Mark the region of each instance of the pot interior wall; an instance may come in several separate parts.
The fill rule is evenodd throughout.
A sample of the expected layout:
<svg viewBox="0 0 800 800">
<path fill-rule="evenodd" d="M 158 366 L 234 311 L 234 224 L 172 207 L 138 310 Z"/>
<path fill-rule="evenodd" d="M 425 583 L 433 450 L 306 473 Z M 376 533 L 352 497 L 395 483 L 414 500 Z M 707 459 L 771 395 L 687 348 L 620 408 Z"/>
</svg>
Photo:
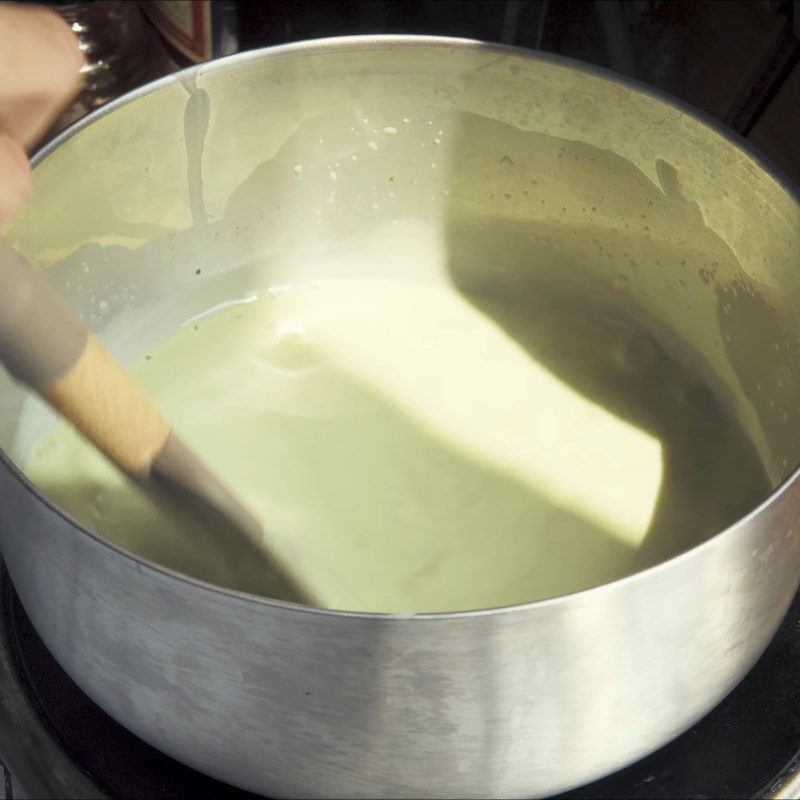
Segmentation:
<svg viewBox="0 0 800 800">
<path fill-rule="evenodd" d="M 133 360 L 187 319 L 217 303 L 274 286 L 326 274 L 406 275 L 411 280 L 451 283 L 473 297 L 515 281 L 521 297 L 547 291 L 587 298 L 600 313 L 629 318 L 707 377 L 747 431 L 774 485 L 800 461 L 800 385 L 793 361 L 800 347 L 800 210 L 796 201 L 743 150 L 682 111 L 613 81 L 556 62 L 532 60 L 478 46 L 464 49 L 386 41 L 360 53 L 332 44 L 298 55 L 291 48 L 229 66 L 212 64 L 176 82 L 168 81 L 84 125 L 37 164 L 35 199 L 11 232 L 11 243 L 44 269 L 123 361 Z M 54 422 L 51 413 L 0 376 L 0 444 L 21 467 L 32 445 Z M 369 267 L 348 257 L 355 248 L 376 254 Z"/>
</svg>

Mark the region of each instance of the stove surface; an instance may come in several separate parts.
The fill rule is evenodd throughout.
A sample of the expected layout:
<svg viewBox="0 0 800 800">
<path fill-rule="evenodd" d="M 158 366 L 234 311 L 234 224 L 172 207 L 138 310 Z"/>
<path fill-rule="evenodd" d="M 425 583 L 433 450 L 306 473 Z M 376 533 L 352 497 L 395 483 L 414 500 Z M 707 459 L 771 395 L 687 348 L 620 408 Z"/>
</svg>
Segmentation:
<svg viewBox="0 0 800 800">
<path fill-rule="evenodd" d="M 207 799 L 223 797 L 239 800 L 256 797 L 213 780 L 162 755 L 117 724 L 81 692 L 50 655 L 25 614 L 4 566 L 0 572 L 0 753 L 6 798 L 138 798 L 142 800 Z M 800 599 L 798 595 L 774 641 L 746 679 L 722 704 L 692 729 L 651 756 L 610 777 L 560 796 L 596 800 L 608 798 L 687 798 L 800 797 Z"/>
</svg>

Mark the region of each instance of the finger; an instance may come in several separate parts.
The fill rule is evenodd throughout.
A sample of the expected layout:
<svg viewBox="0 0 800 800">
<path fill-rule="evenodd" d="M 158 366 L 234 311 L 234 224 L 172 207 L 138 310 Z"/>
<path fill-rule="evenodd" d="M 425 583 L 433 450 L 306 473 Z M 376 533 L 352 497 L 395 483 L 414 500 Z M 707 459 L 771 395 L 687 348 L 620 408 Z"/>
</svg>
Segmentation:
<svg viewBox="0 0 800 800">
<path fill-rule="evenodd" d="M 25 152 L 19 142 L 7 134 L 0 133 L 0 235 L 4 234 L 11 222 L 21 211 L 30 196 L 32 189 L 32 180 L 31 169 Z"/>
<path fill-rule="evenodd" d="M 81 83 L 80 69 L 84 62 L 76 37 L 63 19 L 48 9 L 37 6 L 25 6 L 12 3 L 0 3 L 0 128 L 26 147 L 31 147 L 53 122 L 58 114 L 77 91 Z"/>
</svg>

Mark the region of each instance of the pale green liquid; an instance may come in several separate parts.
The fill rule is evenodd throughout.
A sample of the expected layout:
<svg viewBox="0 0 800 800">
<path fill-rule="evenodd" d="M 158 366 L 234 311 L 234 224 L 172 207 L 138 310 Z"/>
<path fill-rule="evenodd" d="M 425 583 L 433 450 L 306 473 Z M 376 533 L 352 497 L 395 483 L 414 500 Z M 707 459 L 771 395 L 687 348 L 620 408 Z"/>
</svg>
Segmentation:
<svg viewBox="0 0 800 800">
<path fill-rule="evenodd" d="M 423 612 L 486 608 L 556 596 L 607 582 L 663 560 L 715 534 L 766 496 L 770 486 L 748 438 L 707 387 L 652 340 L 624 323 L 590 314 L 580 306 L 544 297 L 475 295 L 466 299 L 449 289 L 362 280 L 304 284 L 226 309 L 186 325 L 137 364 L 133 373 L 154 396 L 182 435 L 264 521 L 272 544 L 304 574 L 331 608 L 362 611 Z M 36 447 L 28 463 L 28 475 L 70 515 L 131 551 L 194 576 L 227 585 L 236 584 L 213 553 L 198 546 L 182 519 L 152 505 L 63 424 Z"/>
</svg>

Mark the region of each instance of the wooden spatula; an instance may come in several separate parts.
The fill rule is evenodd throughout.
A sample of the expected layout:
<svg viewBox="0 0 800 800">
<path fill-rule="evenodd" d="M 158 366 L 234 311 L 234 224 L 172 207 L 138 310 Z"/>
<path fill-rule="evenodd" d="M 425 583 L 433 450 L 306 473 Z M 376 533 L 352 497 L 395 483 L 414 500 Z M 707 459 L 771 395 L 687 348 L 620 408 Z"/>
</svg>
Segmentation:
<svg viewBox="0 0 800 800">
<path fill-rule="evenodd" d="M 204 530 L 198 537 L 198 547 L 208 542 L 211 529 L 218 550 L 232 560 L 265 558 L 297 601 L 317 604 L 312 592 L 289 565 L 282 563 L 270 548 L 263 526 L 222 482 L 182 443 L 159 408 L 122 368 L 38 270 L 13 249 L 0 241 L 0 360 L 12 376 L 32 388 L 144 490 L 158 492 L 158 502 L 164 502 L 165 488 L 172 499 L 197 511 L 193 516 Z M 251 576 L 258 573 L 250 563 L 240 574 Z M 252 584 L 237 588 L 258 591 Z"/>
</svg>

